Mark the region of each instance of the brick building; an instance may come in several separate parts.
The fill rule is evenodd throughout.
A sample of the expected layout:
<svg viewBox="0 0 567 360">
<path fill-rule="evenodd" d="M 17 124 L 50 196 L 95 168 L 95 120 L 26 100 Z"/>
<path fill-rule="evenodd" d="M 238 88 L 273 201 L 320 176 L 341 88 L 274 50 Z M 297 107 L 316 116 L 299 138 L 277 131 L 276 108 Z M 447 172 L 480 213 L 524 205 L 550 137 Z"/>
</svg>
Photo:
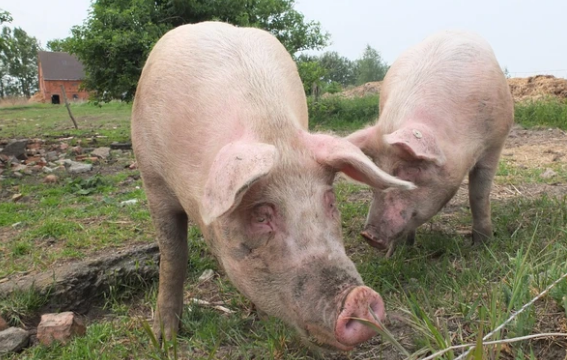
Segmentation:
<svg viewBox="0 0 567 360">
<path fill-rule="evenodd" d="M 89 94 L 87 91 L 79 90 L 79 86 L 82 82 L 85 76 L 82 64 L 72 55 L 64 52 L 56 52 L 38 51 L 38 64 L 39 90 L 42 95 L 45 102 L 50 102 L 53 104 L 58 104 L 63 102 L 61 87 L 63 84 L 68 101 L 88 100 Z"/>
</svg>

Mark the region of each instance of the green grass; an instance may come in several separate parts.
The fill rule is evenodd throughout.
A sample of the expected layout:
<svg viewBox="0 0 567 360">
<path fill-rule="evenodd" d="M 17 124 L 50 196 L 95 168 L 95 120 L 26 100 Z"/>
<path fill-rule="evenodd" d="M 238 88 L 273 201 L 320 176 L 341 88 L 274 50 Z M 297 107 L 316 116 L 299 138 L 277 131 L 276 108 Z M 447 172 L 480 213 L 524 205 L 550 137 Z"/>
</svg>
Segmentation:
<svg viewBox="0 0 567 360">
<path fill-rule="evenodd" d="M 427 354 L 456 344 L 473 343 L 496 327 L 567 270 L 567 201 L 565 196 L 522 196 L 493 201 L 493 220 L 497 236 L 489 244 L 474 246 L 456 229 L 470 229 L 471 217 L 466 203 L 449 213 L 441 213 L 419 229 L 415 247 L 400 246 L 390 259 L 384 259 L 362 241 L 358 234 L 363 226 L 371 194 L 366 187 L 339 181 L 336 186 L 347 253 L 351 256 L 366 284 L 382 294 L 389 312 L 399 325 L 387 325 L 397 340 L 411 353 Z M 189 233 L 190 254 L 185 298 L 218 299 L 236 313 L 226 314 L 207 306 L 186 303 L 181 329 L 174 343 L 164 350 L 155 346 L 145 328 L 156 302 L 157 283 L 116 283 L 97 301 L 106 316 L 93 318 L 85 336 L 54 347 L 35 346 L 6 359 L 166 359 L 181 358 L 208 359 L 314 359 L 316 353 L 305 346 L 295 332 L 277 319 L 260 320 L 253 310 L 252 304 L 234 288 L 210 254 L 198 229 L 191 226 Z M 92 253 L 153 241 L 153 231 L 138 171 L 124 169 L 134 159 L 129 152 L 113 158 L 117 162 L 102 165 L 91 175 L 72 176 L 60 171 L 58 184 L 43 184 L 43 174 L 13 178 L 7 170 L 0 184 L 0 278 L 51 269 L 56 263 L 88 257 Z M 70 135 L 84 141 L 97 133 L 108 136 L 105 141 L 129 141 L 129 104 L 112 103 L 99 108 L 88 104 L 72 106 L 81 129 L 74 130 L 64 107 L 46 105 L 0 109 L 0 138 L 25 137 L 55 138 Z M 567 323 L 567 281 L 562 283 L 492 338 L 498 339 L 550 331 L 567 331 L 561 324 Z M 372 97 L 355 101 L 322 99 L 318 105 L 309 104 L 314 129 L 350 132 L 376 117 L 378 98 Z M 557 174 L 548 180 L 540 177 L 545 168 L 523 168 L 503 156 L 496 178 L 496 184 L 547 184 L 567 182 L 567 169 L 561 161 L 549 165 Z M 491 346 L 484 349 L 484 358 L 553 358 L 555 349 L 567 347 L 565 339 L 525 341 L 505 346 Z M 0 299 L 0 313 L 14 325 L 27 322 L 47 303 L 47 297 L 31 290 Z M 560 103 L 528 103 L 516 105 L 517 123 L 527 127 L 566 127 L 560 119 L 567 105 Z M 390 358 L 398 351 L 376 338 L 349 358 Z M 198 277 L 209 268 L 220 274 L 209 283 L 199 284 Z M 120 206 L 120 201 L 138 199 L 136 206 Z M 445 353 L 443 359 L 454 359 L 461 351 Z M 350 357 L 322 354 L 324 359 L 346 359 Z M 22 194 L 23 198 L 16 202 L 11 201 L 12 194 Z"/>
<path fill-rule="evenodd" d="M 4 107 L 0 108 L 0 138 L 29 138 L 38 137 L 42 139 L 73 136 L 85 138 L 95 136 L 104 136 L 108 138 L 96 138 L 100 146 L 116 141 L 121 142 L 130 140 L 130 128 L 131 104 L 119 102 L 110 102 L 99 107 L 90 103 L 80 103 L 71 105 L 72 112 L 77 122 L 79 130 L 75 129 L 64 105 L 38 104 L 24 106 Z M 74 146 L 76 141 L 69 142 Z"/>
<path fill-rule="evenodd" d="M 378 108 L 379 100 L 379 95 L 370 95 L 362 98 L 345 99 L 339 96 L 332 96 L 315 101 L 312 97 L 308 97 L 308 102 L 310 118 L 310 129 L 328 129 L 337 131 L 353 131 L 375 122 L 379 114 Z M 528 101 L 515 104 L 515 122 L 526 128 L 556 127 L 567 131 L 567 101 L 551 98 L 544 101 Z"/>
</svg>

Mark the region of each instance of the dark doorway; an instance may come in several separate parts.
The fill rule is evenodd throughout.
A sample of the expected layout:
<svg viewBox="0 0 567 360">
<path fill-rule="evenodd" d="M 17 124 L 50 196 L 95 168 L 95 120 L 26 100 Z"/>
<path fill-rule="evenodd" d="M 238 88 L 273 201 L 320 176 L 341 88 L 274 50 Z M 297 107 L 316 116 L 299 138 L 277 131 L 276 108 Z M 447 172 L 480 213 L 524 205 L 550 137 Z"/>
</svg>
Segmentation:
<svg viewBox="0 0 567 360">
<path fill-rule="evenodd" d="M 55 95 L 52 95 L 51 99 L 51 103 L 54 104 L 60 104 L 60 98 L 58 94 L 53 94 Z"/>
<path fill-rule="evenodd" d="M 73 94 L 73 101 L 77 101 L 79 99 L 77 94 Z"/>
</svg>

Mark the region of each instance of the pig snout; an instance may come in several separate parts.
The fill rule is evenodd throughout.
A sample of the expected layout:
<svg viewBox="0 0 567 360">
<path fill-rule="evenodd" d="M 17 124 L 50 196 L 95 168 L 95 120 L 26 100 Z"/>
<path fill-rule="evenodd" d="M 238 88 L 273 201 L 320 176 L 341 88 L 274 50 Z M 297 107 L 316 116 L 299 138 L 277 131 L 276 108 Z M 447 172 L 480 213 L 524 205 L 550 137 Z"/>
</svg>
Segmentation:
<svg viewBox="0 0 567 360">
<path fill-rule="evenodd" d="M 345 296 L 343 304 L 338 316 L 335 328 L 335 334 L 336 340 L 342 344 L 350 347 L 365 342 L 376 334 L 375 330 L 368 326 L 356 320 L 357 319 L 367 320 L 381 327 L 370 312 L 370 308 L 381 323 L 385 320 L 385 308 L 384 303 L 380 295 L 368 287 L 364 286 L 358 286 L 354 288 Z"/>
<path fill-rule="evenodd" d="M 361 233 L 361 235 L 365 240 L 368 244 L 380 250 L 385 250 L 389 249 L 390 244 L 380 236 L 378 231 L 371 225 L 367 225 Z"/>
</svg>

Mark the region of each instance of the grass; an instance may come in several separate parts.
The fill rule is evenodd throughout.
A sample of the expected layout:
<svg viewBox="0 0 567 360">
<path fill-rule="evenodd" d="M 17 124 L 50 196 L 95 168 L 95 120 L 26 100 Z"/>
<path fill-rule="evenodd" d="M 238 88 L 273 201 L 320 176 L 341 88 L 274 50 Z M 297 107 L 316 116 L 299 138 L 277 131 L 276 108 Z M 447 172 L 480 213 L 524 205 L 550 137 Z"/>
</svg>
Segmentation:
<svg viewBox="0 0 567 360">
<path fill-rule="evenodd" d="M 392 321 L 387 327 L 399 343 L 411 354 L 424 356 L 456 344 L 476 343 L 567 270 L 567 200 L 564 195 L 519 196 L 493 201 L 493 220 L 497 236 L 489 244 L 472 246 L 469 238 L 454 230 L 470 228 L 471 217 L 466 203 L 443 211 L 419 229 L 415 247 L 402 246 L 388 259 L 383 259 L 361 241 L 358 234 L 364 223 L 371 193 L 366 187 L 340 181 L 335 186 L 341 212 L 345 246 L 367 285 L 382 294 Z M 147 329 L 157 295 L 157 282 L 143 285 L 116 284 L 96 302 L 103 315 L 90 315 L 86 336 L 53 347 L 35 346 L 6 359 L 66 359 L 89 358 L 112 359 L 217 359 L 221 358 L 262 359 L 313 359 L 317 352 L 304 346 L 297 334 L 277 319 L 259 320 L 250 302 L 236 291 L 209 253 L 197 228 L 191 227 L 189 233 L 190 255 L 185 297 L 221 302 L 236 313 L 227 314 L 205 305 L 192 304 L 187 299 L 181 330 L 174 342 L 162 349 L 155 345 Z M 109 163 L 95 168 L 95 173 L 72 176 L 60 171 L 58 184 L 44 184 L 41 174 L 14 178 L 6 171 L 0 183 L 0 279 L 36 271 L 45 271 L 62 262 L 87 257 L 93 253 L 153 241 L 153 231 L 138 171 L 124 168 L 133 160 L 131 153 L 114 153 Z M 19 106 L 0 109 L 0 138 L 39 137 L 55 143 L 58 137 L 71 136 L 84 143 L 98 133 L 105 136 L 100 142 L 129 141 L 129 105 L 114 103 L 97 107 L 88 104 L 74 105 L 72 109 L 79 122 L 79 130 L 74 130 L 64 108 L 50 105 Z M 547 295 L 489 340 L 552 331 L 567 331 L 567 282 L 562 282 Z M 310 107 L 313 128 L 349 132 L 375 117 L 368 109 L 377 108 L 377 97 L 349 104 L 344 100 Z M 565 339 L 546 339 L 483 347 L 473 353 L 475 359 L 523 359 L 564 357 Z M 503 156 L 497 175 L 496 184 L 534 184 L 567 183 L 567 170 L 561 161 L 549 166 L 557 173 L 553 178 L 541 180 L 541 168 L 522 168 Z M 32 290 L 0 299 L 0 313 L 14 325 L 28 324 L 48 300 Z M 559 103 L 529 103 L 516 106 L 517 122 L 527 127 L 565 127 L 560 118 L 567 105 Z M 350 359 L 396 359 L 400 351 L 377 337 L 350 355 Z M 199 282 L 198 278 L 206 269 L 213 269 L 218 274 L 209 282 Z M 444 353 L 443 359 L 455 359 L 462 350 Z M 321 354 L 325 359 L 348 359 L 344 355 Z M 137 199 L 135 206 L 120 206 L 121 201 Z M 17 203 L 11 200 L 12 194 L 24 195 Z M 365 108 L 354 111 L 348 106 Z"/>
</svg>

